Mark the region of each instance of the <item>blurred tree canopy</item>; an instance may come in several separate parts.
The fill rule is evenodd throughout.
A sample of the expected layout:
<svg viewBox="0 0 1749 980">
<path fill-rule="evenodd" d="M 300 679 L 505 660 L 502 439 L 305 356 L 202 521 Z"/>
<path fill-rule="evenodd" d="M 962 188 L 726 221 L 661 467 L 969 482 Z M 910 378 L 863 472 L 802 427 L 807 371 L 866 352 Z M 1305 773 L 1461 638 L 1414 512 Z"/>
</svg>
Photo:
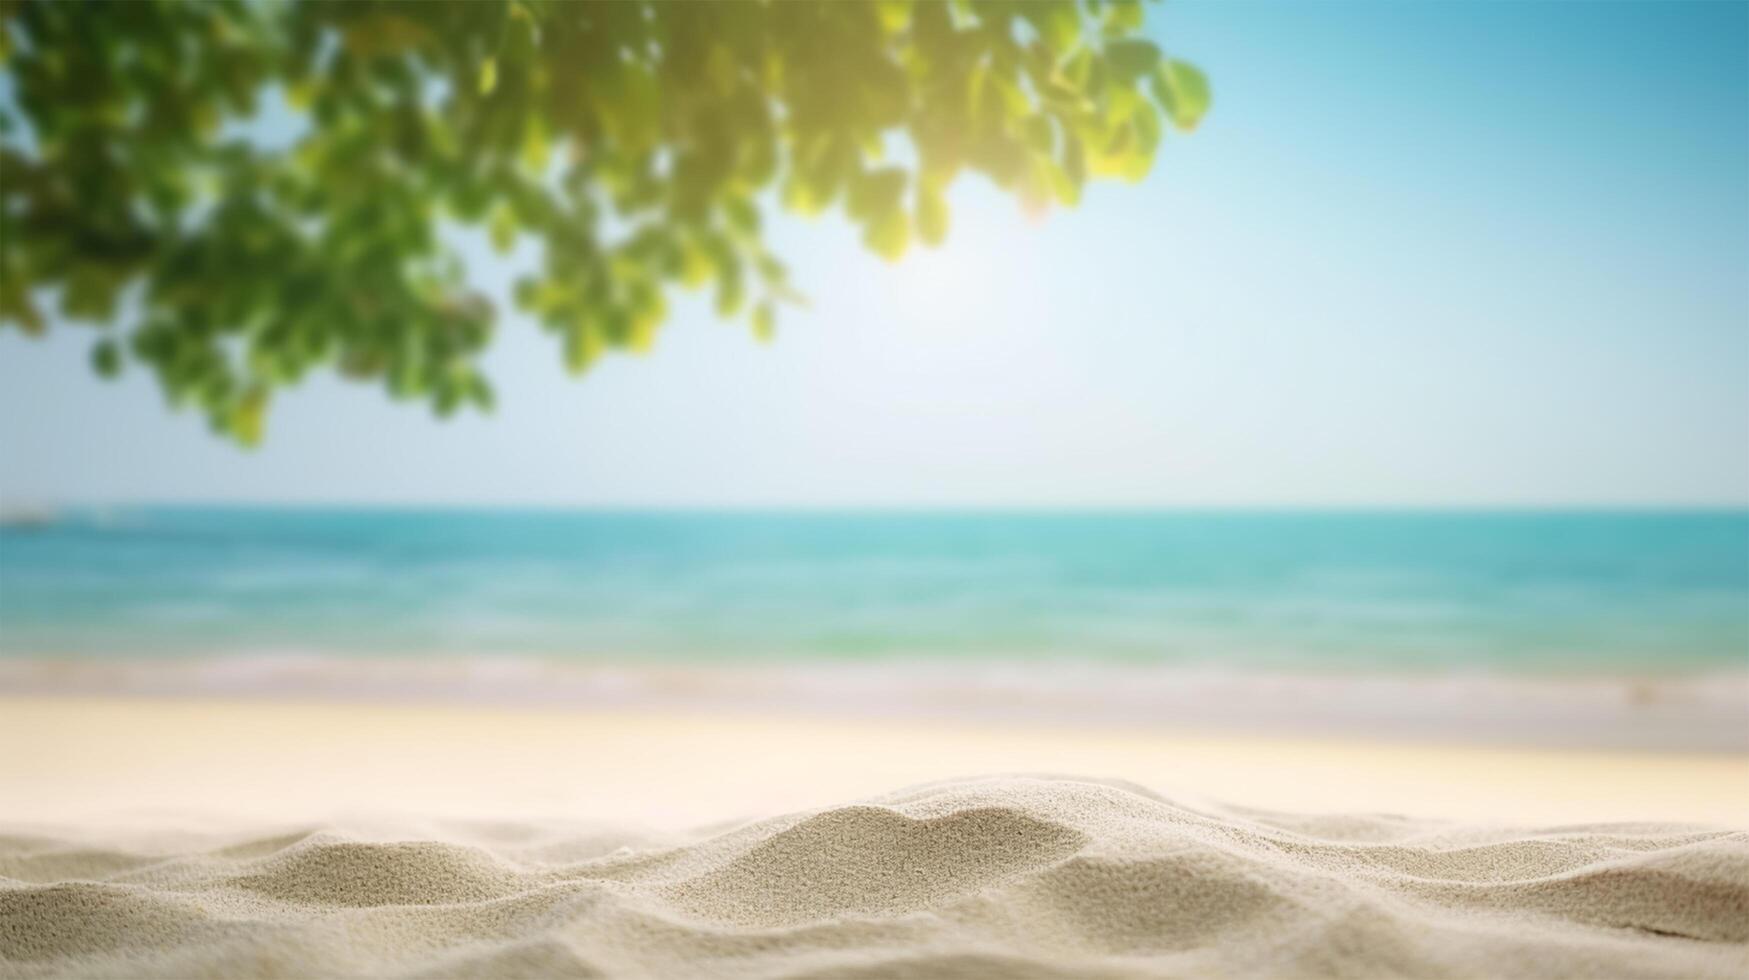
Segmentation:
<svg viewBox="0 0 1749 980">
<path fill-rule="evenodd" d="M 950 225 L 944 190 L 960 172 L 981 173 L 1034 209 L 1075 202 L 1090 177 L 1142 178 L 1168 125 L 1190 130 L 1210 101 L 1203 74 L 1139 36 L 1143 11 L 1135 0 L 932 2 L 331 3 L 260 0 L 95 3 L 0 0 L 0 321 L 39 334 L 52 316 L 100 326 L 92 365 L 111 376 L 132 360 L 150 366 L 173 403 L 199 406 L 218 429 L 248 444 L 260 438 L 270 394 L 321 368 L 382 382 L 395 397 L 428 401 L 441 414 L 493 399 L 478 366 L 495 318 L 440 232 L 446 224 L 482 227 L 501 251 L 524 237 L 538 243 L 542 269 L 516 283 L 515 303 L 561 339 L 565 364 L 579 373 L 605 350 L 647 348 L 662 323 L 673 287 L 710 288 L 722 317 L 746 316 L 759 337 L 771 334 L 777 304 L 797 298 L 761 231 L 771 204 L 810 214 L 840 208 L 877 254 L 896 259 L 914 239 L 938 243 Z M 260 132 L 272 114 L 296 121 L 276 144 Z"/>
</svg>

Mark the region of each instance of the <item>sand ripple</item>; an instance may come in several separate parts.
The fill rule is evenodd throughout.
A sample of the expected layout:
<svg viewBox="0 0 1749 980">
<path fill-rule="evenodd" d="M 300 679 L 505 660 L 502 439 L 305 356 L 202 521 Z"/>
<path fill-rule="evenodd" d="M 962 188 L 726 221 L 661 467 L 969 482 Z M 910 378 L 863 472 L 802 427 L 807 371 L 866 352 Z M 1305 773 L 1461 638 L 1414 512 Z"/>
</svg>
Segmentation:
<svg viewBox="0 0 1749 980">
<path fill-rule="evenodd" d="M 1449 826 L 1385 817 L 1305 817 L 1182 805 L 1126 783 L 1050 777 L 1005 777 L 934 784 L 847 806 L 782 817 L 699 837 L 612 847 L 610 838 L 524 825 L 422 827 L 416 835 L 315 827 L 247 837 L 114 835 L 100 846 L 31 834 L 0 837 L 0 977 L 212 977 L 951 977 L 1304 976 L 1601 976 L 1734 977 L 1749 975 L 1749 834 L 1690 827 L 1608 826 L 1538 829 Z"/>
</svg>

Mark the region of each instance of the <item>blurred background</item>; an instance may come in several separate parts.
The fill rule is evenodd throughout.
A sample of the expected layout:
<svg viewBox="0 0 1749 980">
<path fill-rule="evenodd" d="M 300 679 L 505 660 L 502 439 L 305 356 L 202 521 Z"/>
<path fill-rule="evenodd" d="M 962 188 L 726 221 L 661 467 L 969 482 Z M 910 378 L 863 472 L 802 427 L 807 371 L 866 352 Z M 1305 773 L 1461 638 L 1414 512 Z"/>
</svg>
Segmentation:
<svg viewBox="0 0 1749 980">
<path fill-rule="evenodd" d="M 234 391 L 172 412 L 148 364 L 130 362 L 106 383 L 92 378 L 93 332 L 47 313 L 46 331 L 0 330 L 0 691 L 28 702 L 99 696 L 470 705 L 508 712 L 665 710 L 670 718 L 855 718 L 986 730 L 1155 731 L 1672 754 L 1735 760 L 1749 749 L 1749 7 L 1710 3 L 1174 3 L 1149 7 L 1141 37 L 1206 72 L 1215 100 L 1194 132 L 1168 132 L 1144 181 L 1090 181 L 1071 207 L 1020 201 L 1001 176 L 968 174 L 946 192 L 953 220 L 943 243 L 883 263 L 863 218 L 833 210 L 811 221 L 770 206 L 763 234 L 807 304 L 786 306 L 766 344 L 721 321 L 712 294 L 673 292 L 661 333 L 641 356 L 602 356 L 579 381 L 564 370 L 566 343 L 517 306 L 517 281 L 548 261 L 534 235 L 505 243 L 466 221 L 439 227 L 473 289 L 504 312 L 477 364 L 494 406 L 445 418 L 320 369 L 277 395 L 258 447 L 215 436 L 199 415 L 250 411 Z M 1006 750 L 942 750 L 942 765 L 1087 765 L 1122 776 L 1143 755 L 1107 746 L 1054 755 L 1016 734 Z M 65 766 L 61 790 L 94 806 L 168 798 L 123 782 L 107 793 L 71 748 L 43 746 L 33 767 Z M 272 153 L 316 127 L 284 98 L 265 98 L 239 135 Z M 1201 788 L 1265 802 L 1227 758 L 1208 748 Z M 0 82 L 16 151 L 28 155 L 19 75 Z M 518 85 L 513 55 L 500 54 L 480 91 Z"/>
</svg>

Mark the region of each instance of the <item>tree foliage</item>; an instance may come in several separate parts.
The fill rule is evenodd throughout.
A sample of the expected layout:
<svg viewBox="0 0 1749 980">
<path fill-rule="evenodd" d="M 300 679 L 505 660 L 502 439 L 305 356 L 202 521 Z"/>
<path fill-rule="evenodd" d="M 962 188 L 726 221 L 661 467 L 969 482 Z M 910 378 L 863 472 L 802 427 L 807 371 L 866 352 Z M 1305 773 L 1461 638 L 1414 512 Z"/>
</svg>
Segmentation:
<svg viewBox="0 0 1749 980">
<path fill-rule="evenodd" d="M 92 365 L 107 376 L 134 360 L 150 367 L 173 402 L 198 405 L 219 429 L 247 443 L 259 440 L 270 394 L 318 369 L 382 381 L 396 397 L 429 401 L 439 413 L 492 401 L 478 361 L 493 332 L 494 309 L 474 291 L 442 231 L 448 223 L 485 228 L 501 250 L 524 238 L 537 243 L 542 269 L 516 283 L 515 303 L 561 340 L 565 364 L 579 373 L 606 350 L 647 348 L 677 287 L 710 288 L 721 316 L 745 316 L 761 337 L 771 334 L 777 305 L 796 297 L 762 230 L 771 206 L 812 214 L 840 208 L 877 254 L 897 259 L 914 239 L 938 243 L 949 230 L 948 185 L 962 172 L 982 174 L 1033 208 L 1076 202 L 1088 178 L 1144 176 L 1167 125 L 1192 129 L 1210 99 L 1203 75 L 1139 35 L 1143 10 L 1132 0 L 1037 2 L 621 2 L 615 3 L 23 2 L 0 0 L 0 58 L 0 320 L 37 334 L 54 318 L 99 326 Z M 296 123 L 263 135 L 274 112 Z"/>
</svg>

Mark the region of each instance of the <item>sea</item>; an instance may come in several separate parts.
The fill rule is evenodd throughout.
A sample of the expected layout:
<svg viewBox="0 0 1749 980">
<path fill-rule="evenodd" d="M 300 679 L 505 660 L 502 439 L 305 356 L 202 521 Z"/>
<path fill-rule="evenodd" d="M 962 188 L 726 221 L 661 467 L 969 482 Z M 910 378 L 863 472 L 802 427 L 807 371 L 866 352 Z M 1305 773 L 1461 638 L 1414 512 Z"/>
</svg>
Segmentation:
<svg viewBox="0 0 1749 980">
<path fill-rule="evenodd" d="M 1067 662 L 1404 673 L 1478 669 L 1507 674 L 1700 673 L 1749 669 L 1749 511 L 1637 512 L 1568 511 L 672 512 L 485 509 L 147 507 L 57 512 L 53 518 L 0 528 L 0 658 L 136 659 L 298 654 L 342 658 L 542 657 L 618 663 Z"/>
</svg>

